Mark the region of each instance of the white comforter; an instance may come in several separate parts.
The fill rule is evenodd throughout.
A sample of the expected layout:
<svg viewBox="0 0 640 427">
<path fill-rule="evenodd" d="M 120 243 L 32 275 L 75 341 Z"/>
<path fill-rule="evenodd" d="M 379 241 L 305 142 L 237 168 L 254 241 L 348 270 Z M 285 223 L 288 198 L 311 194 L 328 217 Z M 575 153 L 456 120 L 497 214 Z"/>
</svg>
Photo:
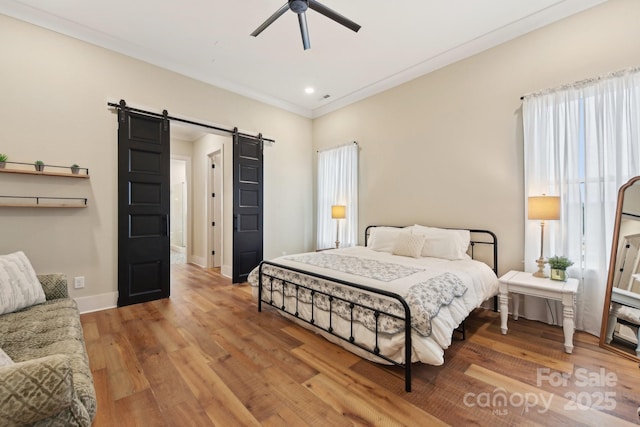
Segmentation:
<svg viewBox="0 0 640 427">
<path fill-rule="evenodd" d="M 386 252 L 377 252 L 361 246 L 320 252 L 329 256 L 322 257 L 314 253 L 279 257 L 272 262 L 314 273 L 393 292 L 406 297 L 417 283 L 423 283 L 446 273 L 452 273 L 467 289 L 461 296 L 453 298 L 440 308 L 435 317 L 431 319 L 428 335 L 412 329 L 412 360 L 434 365 L 444 364 L 444 351 L 451 343 L 453 330 L 467 317 L 469 313 L 498 292 L 498 281 L 496 275 L 486 264 L 469 259 L 452 261 L 436 258 L 413 258 L 392 255 Z M 394 333 L 379 333 L 378 346 L 382 354 L 399 363 L 404 363 L 404 329 Z M 385 364 L 383 360 L 354 346 L 332 335 L 316 329 L 292 316 L 288 316 L 294 321 L 319 333 L 329 340 L 365 358 Z M 311 261 L 320 258 L 335 260 L 337 255 L 360 259 L 358 263 L 361 269 L 346 269 L 342 264 L 341 271 L 330 269 Z M 364 325 L 357 322 L 354 326 L 354 336 L 357 342 L 364 343 L 370 348 L 375 347 L 375 333 Z M 345 336 L 349 336 L 350 325 L 348 321 L 334 314 L 331 325 L 336 332 Z M 320 310 L 316 306 L 314 313 L 315 324 L 326 328 L 330 325 L 328 312 Z M 297 309 L 300 318 L 311 319 L 310 304 L 299 303 Z M 362 265 L 366 266 L 369 259 L 374 260 L 372 266 L 390 266 L 388 272 L 382 271 L 362 270 Z M 253 292 L 257 298 L 258 268 L 249 275 L 249 282 L 254 287 Z M 291 296 L 287 296 L 284 303 L 288 311 L 295 312 L 295 299 Z M 274 304 L 282 306 L 282 294 L 279 290 L 273 293 Z M 263 300 L 269 299 L 271 294 L 263 289 Z"/>
</svg>

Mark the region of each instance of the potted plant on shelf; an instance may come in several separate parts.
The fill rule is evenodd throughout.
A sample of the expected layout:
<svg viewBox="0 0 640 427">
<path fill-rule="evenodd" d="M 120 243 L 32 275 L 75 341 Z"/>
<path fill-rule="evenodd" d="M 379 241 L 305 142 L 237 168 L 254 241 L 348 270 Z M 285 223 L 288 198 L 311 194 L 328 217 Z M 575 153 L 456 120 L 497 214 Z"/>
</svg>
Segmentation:
<svg viewBox="0 0 640 427">
<path fill-rule="evenodd" d="M 566 269 L 575 263 L 564 256 L 555 256 L 547 259 L 551 269 L 551 273 L 550 277 L 552 280 L 565 281 L 567 280 L 567 276 Z"/>
<path fill-rule="evenodd" d="M 72 164 L 70 168 L 71 168 L 72 175 L 73 174 L 79 174 L 80 166 L 76 164 Z"/>
<path fill-rule="evenodd" d="M 38 160 L 34 162 L 34 164 L 36 171 L 42 172 L 44 169 L 45 165 L 43 161 L 39 160 Z"/>
<path fill-rule="evenodd" d="M 8 159 L 8 157 L 6 154 L 2 153 L 0 153 L 0 169 L 3 168 L 5 168 L 6 163 Z"/>
</svg>

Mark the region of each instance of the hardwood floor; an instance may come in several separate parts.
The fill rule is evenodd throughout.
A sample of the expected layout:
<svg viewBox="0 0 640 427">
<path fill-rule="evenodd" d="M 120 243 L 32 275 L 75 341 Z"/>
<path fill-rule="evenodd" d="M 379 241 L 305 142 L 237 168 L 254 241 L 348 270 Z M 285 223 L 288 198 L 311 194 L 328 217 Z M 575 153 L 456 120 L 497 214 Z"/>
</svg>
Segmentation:
<svg viewBox="0 0 640 427">
<path fill-rule="evenodd" d="M 413 364 L 413 391 L 406 394 L 401 370 L 364 361 L 318 336 L 294 325 L 269 308 L 258 313 L 248 285 L 234 286 L 216 271 L 184 264 L 172 266 L 171 299 L 81 315 L 98 401 L 98 411 L 94 426 L 246 426 L 459 425 L 637 425 L 640 400 L 640 372 L 638 364 L 598 348 L 597 338 L 577 331 L 573 355 L 564 353 L 562 329 L 524 319 L 509 322 L 509 335 L 501 336 L 499 314 L 479 309 L 467 319 L 467 341 L 455 340 L 445 354 L 446 363 L 441 367 Z"/>
</svg>

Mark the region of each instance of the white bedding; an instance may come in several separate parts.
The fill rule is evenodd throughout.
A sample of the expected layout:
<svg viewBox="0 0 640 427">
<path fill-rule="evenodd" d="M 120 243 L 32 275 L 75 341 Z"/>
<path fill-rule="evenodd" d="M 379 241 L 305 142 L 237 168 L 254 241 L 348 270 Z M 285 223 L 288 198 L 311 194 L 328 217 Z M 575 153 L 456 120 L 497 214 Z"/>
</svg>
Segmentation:
<svg viewBox="0 0 640 427">
<path fill-rule="evenodd" d="M 314 273 L 393 292 L 405 297 L 415 289 L 416 284 L 432 281 L 448 273 L 452 273 L 466 289 L 462 295 L 447 299 L 430 323 L 430 330 L 426 333 L 412 329 L 412 360 L 434 365 L 444 364 L 444 351 L 451 343 L 452 333 L 471 311 L 498 292 L 498 280 L 493 271 L 484 263 L 468 259 L 450 261 L 445 259 L 426 257 L 415 258 L 393 255 L 386 252 L 378 252 L 361 246 L 313 253 L 279 257 L 271 262 Z M 390 326 L 386 333 L 379 333 L 378 344 L 381 353 L 398 363 L 405 363 L 404 342 L 404 329 L 396 331 Z M 328 333 L 321 331 L 294 317 L 280 312 L 298 323 L 321 334 L 329 340 L 363 357 L 378 362 L 389 363 Z M 356 341 L 370 348 L 375 346 L 375 333 L 359 322 L 354 322 L 354 337 Z M 338 335 L 349 336 L 350 322 L 333 313 L 331 326 Z M 361 267 L 350 270 L 342 263 L 338 263 L 343 272 L 323 267 L 323 263 L 335 262 L 337 256 L 346 257 Z M 316 304 L 314 311 L 315 325 L 329 328 L 329 311 L 320 310 Z M 311 304 L 299 302 L 297 308 L 300 318 L 311 319 Z M 249 282 L 253 287 L 254 297 L 258 296 L 258 267 L 249 276 Z M 289 291 L 284 303 L 287 311 L 296 312 L 295 299 Z M 274 304 L 280 307 L 282 303 L 282 293 L 276 285 L 273 295 Z M 268 300 L 272 295 L 263 288 L 263 300 Z M 364 269 L 370 266 L 379 267 L 379 272 L 376 268 Z M 367 292 L 356 290 L 361 295 Z"/>
</svg>

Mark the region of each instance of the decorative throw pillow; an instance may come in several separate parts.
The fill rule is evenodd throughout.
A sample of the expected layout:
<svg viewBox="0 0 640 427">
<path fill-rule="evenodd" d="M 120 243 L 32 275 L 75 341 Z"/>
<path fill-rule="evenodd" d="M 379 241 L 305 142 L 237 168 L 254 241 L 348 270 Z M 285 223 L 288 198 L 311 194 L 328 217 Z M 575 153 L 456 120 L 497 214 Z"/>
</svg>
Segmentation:
<svg viewBox="0 0 640 427">
<path fill-rule="evenodd" d="M 406 232 L 404 232 L 399 234 L 395 244 L 393 248 L 393 254 L 396 255 L 412 257 L 416 258 L 420 257 L 425 240 L 425 236 L 418 234 L 413 234 Z"/>
<path fill-rule="evenodd" d="M 5 366 L 13 365 L 14 363 L 12 359 L 0 348 L 0 367 Z"/>
<path fill-rule="evenodd" d="M 41 285 L 31 264 L 26 256 L 23 252 L 19 251 L 11 254 L 0 256 L 0 314 L 10 313 L 33 305 L 45 302 L 46 298 Z"/>
</svg>

